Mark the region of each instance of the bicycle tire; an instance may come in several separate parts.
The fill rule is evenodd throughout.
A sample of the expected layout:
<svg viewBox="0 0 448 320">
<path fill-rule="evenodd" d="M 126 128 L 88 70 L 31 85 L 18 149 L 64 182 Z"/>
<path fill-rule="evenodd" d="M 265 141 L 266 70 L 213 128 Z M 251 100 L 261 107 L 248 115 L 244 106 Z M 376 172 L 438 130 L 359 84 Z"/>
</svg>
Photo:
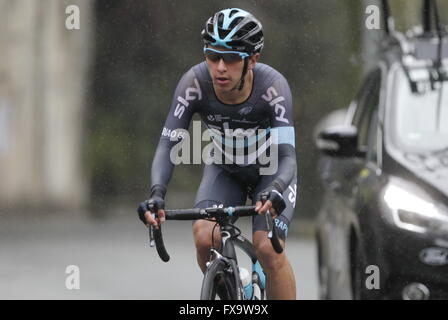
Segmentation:
<svg viewBox="0 0 448 320">
<path fill-rule="evenodd" d="M 233 276 L 226 270 L 228 267 L 225 262 L 219 259 L 215 259 L 205 272 L 201 290 L 200 300 L 218 300 L 215 298 L 219 298 L 222 300 L 237 300 L 237 294 L 236 289 L 233 283 Z"/>
</svg>

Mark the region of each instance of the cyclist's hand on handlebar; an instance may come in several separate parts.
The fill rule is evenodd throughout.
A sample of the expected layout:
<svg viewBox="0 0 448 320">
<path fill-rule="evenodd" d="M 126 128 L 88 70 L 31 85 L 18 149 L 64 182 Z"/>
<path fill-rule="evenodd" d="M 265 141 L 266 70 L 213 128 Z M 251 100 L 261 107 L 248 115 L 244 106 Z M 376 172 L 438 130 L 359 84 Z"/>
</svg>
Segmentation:
<svg viewBox="0 0 448 320">
<path fill-rule="evenodd" d="M 265 214 L 269 210 L 274 217 L 282 213 L 286 206 L 286 204 L 281 193 L 275 189 L 269 188 L 258 194 L 257 199 L 255 210 L 260 214 Z"/>
<path fill-rule="evenodd" d="M 257 201 L 255 205 L 256 206 L 255 211 L 256 211 L 260 214 L 264 215 L 268 211 L 272 212 L 270 213 L 276 216 L 277 215 L 275 209 L 272 208 L 272 203 L 270 200 L 266 200 L 263 205 L 262 201 Z"/>
<path fill-rule="evenodd" d="M 147 227 L 152 226 L 156 229 L 159 229 L 159 227 L 165 220 L 165 212 L 163 209 L 159 209 L 157 212 L 157 218 L 154 218 L 153 214 L 149 211 L 145 212 L 146 223 L 145 223 Z"/>
<path fill-rule="evenodd" d="M 139 218 L 147 227 L 152 226 L 156 229 L 159 229 L 159 227 L 165 220 L 164 202 L 163 198 L 157 196 L 153 196 L 148 200 L 146 200 L 139 205 L 138 210 Z M 156 217 L 152 214 L 157 213 Z"/>
</svg>

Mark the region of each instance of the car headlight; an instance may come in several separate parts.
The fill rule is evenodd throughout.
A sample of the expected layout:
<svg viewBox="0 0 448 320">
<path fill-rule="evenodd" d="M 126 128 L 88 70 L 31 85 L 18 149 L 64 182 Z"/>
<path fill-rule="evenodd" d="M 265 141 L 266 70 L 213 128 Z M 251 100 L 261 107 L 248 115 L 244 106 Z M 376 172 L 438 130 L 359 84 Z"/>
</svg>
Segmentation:
<svg viewBox="0 0 448 320">
<path fill-rule="evenodd" d="M 390 183 L 386 188 L 384 194 L 384 200 L 388 207 L 391 209 L 394 222 L 398 227 L 412 231 L 421 233 L 432 232 L 439 234 L 440 233 L 447 235 L 448 233 L 448 211 L 445 207 L 438 206 L 400 187 Z"/>
</svg>

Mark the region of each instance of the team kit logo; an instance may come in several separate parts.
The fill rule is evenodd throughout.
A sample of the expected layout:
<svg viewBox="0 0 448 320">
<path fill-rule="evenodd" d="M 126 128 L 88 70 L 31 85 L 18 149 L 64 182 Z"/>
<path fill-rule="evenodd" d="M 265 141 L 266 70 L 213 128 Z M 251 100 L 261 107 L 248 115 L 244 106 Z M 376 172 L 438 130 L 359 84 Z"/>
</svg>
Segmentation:
<svg viewBox="0 0 448 320">
<path fill-rule="evenodd" d="M 240 166 L 259 165 L 260 175 L 271 175 L 276 173 L 278 168 L 278 145 L 282 140 L 281 136 L 287 131 L 290 137 L 294 127 L 266 128 L 260 128 L 257 123 L 244 120 L 234 120 L 246 124 L 246 128 L 237 128 L 231 129 L 229 123 L 233 119 L 219 114 L 211 114 L 206 116 L 207 121 L 205 130 L 202 130 L 202 121 L 193 121 L 191 135 L 188 130 L 163 128 L 162 135 L 173 141 L 180 141 L 171 148 L 170 159 L 173 164 L 235 164 Z M 192 102 L 202 99 L 202 92 L 198 81 L 195 77 L 192 86 L 185 90 L 184 94 L 177 97 L 177 104 L 174 110 L 174 116 L 181 119 L 186 109 L 190 107 Z M 262 97 L 274 110 L 276 120 L 289 125 L 289 121 L 285 117 L 286 109 L 282 104 L 285 100 L 284 96 L 279 95 L 275 88 L 271 86 Z M 248 105 L 237 111 L 243 117 L 253 112 L 254 106 Z M 254 127 L 247 128 L 252 122 Z"/>
</svg>

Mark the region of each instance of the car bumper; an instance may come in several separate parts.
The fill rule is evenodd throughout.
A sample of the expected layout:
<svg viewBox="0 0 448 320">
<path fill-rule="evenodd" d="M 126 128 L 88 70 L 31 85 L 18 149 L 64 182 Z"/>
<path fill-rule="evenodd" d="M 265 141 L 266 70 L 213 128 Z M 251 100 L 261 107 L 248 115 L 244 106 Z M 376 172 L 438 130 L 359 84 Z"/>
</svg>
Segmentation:
<svg viewBox="0 0 448 320">
<path fill-rule="evenodd" d="M 381 280 L 380 299 L 448 299 L 448 258 L 441 256 L 437 256 L 438 253 L 448 252 L 448 246 L 444 246 L 439 243 L 448 241 L 439 239 L 428 234 L 420 234 L 390 226 L 386 230 L 386 236 L 382 238 L 378 251 L 374 258 L 375 263 L 379 266 Z M 378 293 L 373 295 L 379 297 Z"/>
</svg>

